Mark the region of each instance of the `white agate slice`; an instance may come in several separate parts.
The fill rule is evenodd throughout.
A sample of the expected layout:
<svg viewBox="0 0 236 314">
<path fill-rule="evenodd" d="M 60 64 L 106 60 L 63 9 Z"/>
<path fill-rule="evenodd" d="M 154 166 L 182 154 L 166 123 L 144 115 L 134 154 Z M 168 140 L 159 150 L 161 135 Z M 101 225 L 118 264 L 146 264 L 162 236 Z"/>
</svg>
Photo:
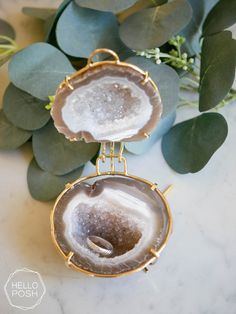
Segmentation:
<svg viewBox="0 0 236 314">
<path fill-rule="evenodd" d="M 146 93 L 135 84 L 126 78 L 116 77 L 111 77 L 107 76 L 94 81 L 73 91 L 66 99 L 64 107 L 62 109 L 62 118 L 65 124 L 71 132 L 76 133 L 86 131 L 99 141 L 118 141 L 122 138 L 129 138 L 137 134 L 150 118 L 152 113 L 152 106 Z"/>
<path fill-rule="evenodd" d="M 86 142 L 129 141 L 134 141 L 142 139 L 155 128 L 160 118 L 162 110 L 162 106 L 158 90 L 154 84 L 150 79 L 145 80 L 144 72 L 128 65 L 104 64 L 87 69 L 80 74 L 79 72 L 69 80 L 70 87 L 63 83 L 57 91 L 54 104 L 51 113 L 54 120 L 55 127 L 69 139 L 75 140 L 79 140 L 83 138 Z"/>
<path fill-rule="evenodd" d="M 96 263 L 102 265 L 110 265 L 127 262 L 130 259 L 136 259 L 142 251 L 145 246 L 150 246 L 154 236 L 155 236 L 155 230 L 159 228 L 158 223 L 156 215 L 150 211 L 149 205 L 142 200 L 140 200 L 124 191 L 116 190 L 114 194 L 114 188 L 106 188 L 98 196 L 91 198 L 83 193 L 76 196 L 70 201 L 66 208 L 63 216 L 63 220 L 65 225 L 65 237 L 75 252 L 90 259 Z M 141 237 L 131 250 L 121 255 L 108 258 L 99 256 L 98 254 L 86 246 L 83 239 L 95 231 L 90 230 L 91 223 L 96 224 L 99 222 L 104 222 L 103 229 L 107 227 L 108 222 L 114 226 L 114 221 L 119 221 L 115 229 L 111 230 L 111 232 L 118 232 L 118 242 L 123 239 L 119 236 L 120 228 L 128 228 L 127 236 L 131 237 L 138 233 Z M 111 239 L 114 235 L 110 235 Z"/>
<path fill-rule="evenodd" d="M 133 270 L 146 262 L 154 256 L 150 253 L 151 248 L 157 250 L 162 244 L 166 237 L 168 226 L 168 215 L 166 207 L 160 196 L 148 186 L 144 183 L 132 179 L 116 177 L 101 179 L 92 184 L 82 183 L 67 192 L 58 204 L 54 215 L 54 219 L 56 236 L 63 251 L 74 252 L 74 259 L 71 260 L 78 266 L 86 270 L 97 273 L 108 274 L 120 273 Z M 91 236 L 100 237 L 113 245 L 113 253 L 109 256 L 105 256 L 88 246 L 87 238 Z"/>
</svg>

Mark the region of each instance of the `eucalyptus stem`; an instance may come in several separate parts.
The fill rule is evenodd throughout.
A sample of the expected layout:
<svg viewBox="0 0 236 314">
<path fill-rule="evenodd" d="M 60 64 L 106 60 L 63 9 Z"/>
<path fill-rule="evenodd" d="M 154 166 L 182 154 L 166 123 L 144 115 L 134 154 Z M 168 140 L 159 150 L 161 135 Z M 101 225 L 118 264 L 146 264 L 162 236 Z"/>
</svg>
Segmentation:
<svg viewBox="0 0 236 314">
<path fill-rule="evenodd" d="M 231 89 L 228 94 L 213 110 L 217 111 L 235 101 L 236 101 L 236 90 L 232 89 Z M 179 103 L 177 107 L 180 108 L 186 106 L 191 106 L 198 107 L 198 101 L 191 101 L 188 99 L 179 97 Z M 194 92 L 194 90 L 193 89 L 188 87 L 188 89 L 186 90 Z M 181 88 L 184 87 L 183 89 L 186 89 L 186 86 L 180 86 Z"/>
<path fill-rule="evenodd" d="M 235 101 L 236 101 L 236 90 L 232 89 L 231 88 L 228 94 L 215 108 L 217 110 L 218 110 L 231 103 Z"/>
<path fill-rule="evenodd" d="M 194 80 L 187 76 L 183 77 L 182 80 L 184 80 L 188 81 L 196 87 L 198 88 L 199 86 L 199 82 L 198 82 L 195 80 Z"/>
<path fill-rule="evenodd" d="M 13 47 L 14 46 L 18 46 L 17 45 L 14 39 L 11 38 L 7 36 L 1 35 L 0 36 L 0 40 L 6 41 L 11 43 Z"/>
<path fill-rule="evenodd" d="M 197 107 L 198 105 L 198 103 L 194 101 L 182 100 L 184 101 L 179 101 L 179 103 L 177 107 L 178 108 L 184 107 L 186 106 L 190 106 Z"/>
<path fill-rule="evenodd" d="M 18 50 L 18 46 L 16 42 L 12 38 L 2 35 L 0 35 L 0 60 L 2 60 L 12 55 L 13 54 Z"/>
<path fill-rule="evenodd" d="M 181 48 L 185 41 L 185 38 L 181 36 L 177 36 L 172 38 L 171 38 L 168 43 L 173 47 L 168 53 L 164 52 L 161 52 L 159 48 L 149 49 L 147 49 L 143 51 L 135 51 L 137 55 L 146 57 L 146 58 L 150 59 L 154 59 L 156 64 L 164 63 L 168 63 L 172 66 L 178 69 L 182 69 L 185 71 L 191 71 L 193 68 L 194 60 L 193 58 L 189 58 L 186 52 L 182 53 Z"/>
<path fill-rule="evenodd" d="M 180 89 L 185 91 L 185 90 L 194 93 L 192 92 L 197 93 L 198 91 L 198 87 L 195 87 L 191 85 L 185 84 L 181 84 L 180 87 Z"/>
<path fill-rule="evenodd" d="M 194 71 L 191 72 L 191 73 L 198 83 L 200 82 L 199 70 L 198 73 Z"/>
</svg>

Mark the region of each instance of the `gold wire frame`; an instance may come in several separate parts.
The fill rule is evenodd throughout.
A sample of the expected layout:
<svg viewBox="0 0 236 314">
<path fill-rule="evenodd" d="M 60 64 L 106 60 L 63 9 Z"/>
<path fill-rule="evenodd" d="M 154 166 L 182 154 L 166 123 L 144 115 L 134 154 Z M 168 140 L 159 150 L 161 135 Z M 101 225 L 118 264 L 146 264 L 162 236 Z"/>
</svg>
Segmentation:
<svg viewBox="0 0 236 314">
<path fill-rule="evenodd" d="M 158 93 L 159 97 L 161 95 L 160 94 L 157 86 L 153 80 L 152 80 L 147 71 L 144 71 L 135 65 L 120 61 L 119 56 L 113 51 L 109 49 L 105 48 L 101 48 L 93 51 L 89 57 L 87 63 L 87 65 L 78 71 L 71 75 L 66 76 L 59 86 L 59 89 L 65 86 L 71 90 L 75 89 L 74 88 L 70 80 L 82 74 L 88 70 L 92 68 L 94 68 L 104 64 L 114 64 L 118 65 L 122 67 L 131 68 L 136 71 L 142 74 L 143 78 L 142 85 L 144 85 L 148 82 L 150 82 Z M 107 60 L 103 61 L 93 62 L 93 57 L 100 53 L 104 53 L 109 54 L 113 56 L 114 60 Z"/>
<path fill-rule="evenodd" d="M 96 172 L 98 175 L 102 174 L 101 170 L 100 169 L 100 161 L 104 163 L 105 163 L 107 157 L 108 158 L 110 159 L 110 169 L 109 173 L 112 174 L 116 172 L 115 169 L 115 161 L 117 158 L 118 163 L 123 163 L 123 165 L 124 169 L 122 173 L 127 174 L 127 162 L 125 158 L 124 156 L 123 158 L 123 153 L 124 147 L 123 143 L 120 143 L 119 153 L 115 153 L 115 144 L 116 143 L 112 142 L 110 144 L 109 142 L 110 149 L 108 153 L 107 152 L 106 145 L 108 144 L 104 143 L 101 143 L 101 155 L 98 156 L 96 160 Z"/>
<path fill-rule="evenodd" d="M 96 160 L 96 172 L 90 175 L 82 177 L 71 183 L 66 184 L 65 188 L 58 197 L 55 203 L 50 216 L 51 234 L 53 242 L 65 260 L 67 266 L 90 276 L 95 277 L 119 277 L 143 270 L 147 273 L 147 266 L 157 261 L 162 251 L 165 247 L 172 231 L 172 217 L 169 205 L 164 195 L 170 190 L 171 186 L 162 192 L 158 189 L 157 184 L 136 176 L 128 174 L 127 166 L 127 162 L 123 154 L 124 147 L 123 143 L 118 143 L 121 144 L 117 153 L 115 149 L 115 142 L 109 143 L 101 143 L 101 153 Z M 58 243 L 55 235 L 54 220 L 55 211 L 58 203 L 65 193 L 79 183 L 96 177 L 107 176 L 105 175 L 117 176 L 115 175 L 122 176 L 142 182 L 150 186 L 150 189 L 158 194 L 164 203 L 168 218 L 167 229 L 164 240 L 158 250 L 154 248 L 150 247 L 149 251 L 153 256 L 146 262 L 134 269 L 116 274 L 106 274 L 98 273 L 86 270 L 73 263 L 72 258 L 75 253 L 71 250 L 68 255 L 65 254 Z M 137 71 L 143 75 L 143 79 L 142 84 L 144 85 L 150 81 L 155 89 L 159 93 L 157 86 L 150 77 L 147 71 L 144 71 L 134 65 L 129 64 L 120 61 L 118 56 L 113 50 L 102 48 L 101 49 L 97 49 L 92 53 L 88 59 L 87 65 L 83 68 L 70 76 L 67 76 L 63 82 L 59 85 L 59 89 L 65 86 L 73 91 L 74 88 L 70 80 L 87 71 L 88 69 L 99 66 L 103 64 L 116 64 L 125 67 L 129 67 Z M 107 53 L 113 56 L 114 60 L 98 61 L 100 62 L 93 63 L 92 58 L 99 53 Z M 101 171 L 100 166 L 100 162 L 105 163 L 108 158 L 110 162 L 110 170 Z M 116 164 L 123 164 L 123 171 L 116 171 Z M 144 133 L 144 137 L 149 137 L 149 134 Z M 107 152 L 107 144 L 109 146 Z"/>
<path fill-rule="evenodd" d="M 147 271 L 147 266 L 155 262 L 159 258 L 160 254 L 165 247 L 167 243 L 171 233 L 172 229 L 172 218 L 170 208 L 167 201 L 165 197 L 165 192 L 161 192 L 158 188 L 157 185 L 145 179 L 133 175 L 129 175 L 127 171 L 127 165 L 125 157 L 124 158 L 122 154 L 123 150 L 123 146 L 121 143 L 119 151 L 116 155 L 115 151 L 114 153 L 115 147 L 114 143 L 110 143 L 110 154 L 106 152 L 106 143 L 102 143 L 101 155 L 97 157 L 96 168 L 96 172 L 88 176 L 82 177 L 72 183 L 68 183 L 65 189 L 58 197 L 53 208 L 50 219 L 51 223 L 51 233 L 53 241 L 55 245 L 61 254 L 64 258 L 67 266 L 73 268 L 73 269 L 94 277 L 118 277 L 130 274 L 142 270 Z M 56 239 L 54 227 L 54 216 L 56 209 L 58 203 L 65 193 L 79 183 L 86 180 L 107 175 L 114 175 L 122 176 L 136 180 L 144 183 L 150 186 L 150 189 L 158 194 L 164 203 L 168 218 L 167 229 L 165 237 L 161 245 L 158 250 L 150 247 L 150 252 L 153 256 L 146 262 L 134 269 L 116 274 L 106 274 L 98 273 L 86 270 L 73 263 L 72 258 L 75 253 L 71 250 L 67 256 L 61 248 Z M 110 171 L 100 171 L 99 163 L 101 162 L 105 163 L 106 159 L 110 159 Z M 124 170 L 120 172 L 115 170 L 115 159 L 119 163 L 124 163 Z"/>
</svg>

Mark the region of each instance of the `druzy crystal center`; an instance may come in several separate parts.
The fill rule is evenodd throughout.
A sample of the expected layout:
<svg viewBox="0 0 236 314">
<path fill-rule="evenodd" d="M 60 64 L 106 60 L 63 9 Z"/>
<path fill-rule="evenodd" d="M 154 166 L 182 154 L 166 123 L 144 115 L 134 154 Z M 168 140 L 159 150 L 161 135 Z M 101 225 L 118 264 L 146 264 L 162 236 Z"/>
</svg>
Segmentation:
<svg viewBox="0 0 236 314">
<path fill-rule="evenodd" d="M 148 184 L 130 178 L 117 176 L 98 179 L 94 182 L 92 178 L 85 182 L 81 182 L 75 185 L 64 194 L 56 206 L 54 214 L 54 232 L 61 250 L 67 255 L 73 251 L 73 256 L 71 260 L 74 264 L 83 269 L 102 274 L 120 273 L 134 269 L 148 262 L 153 256 L 150 249 L 158 250 L 167 236 L 168 230 L 168 212 L 165 204 L 157 192 L 153 191 Z M 106 241 L 112 245 L 112 253 L 106 256 L 104 256 L 89 246 L 87 241 L 92 237 L 97 237 Z"/>
<path fill-rule="evenodd" d="M 54 121 L 55 127 L 69 139 L 76 140 L 80 140 L 83 138 L 86 142 L 129 141 L 144 139 L 156 126 L 162 111 L 162 107 L 160 97 L 156 87 L 150 78 L 146 78 L 146 73 L 130 65 L 114 64 L 110 64 L 102 63 L 76 73 L 66 82 L 61 85 L 57 91 L 54 104 L 51 111 Z"/>
<path fill-rule="evenodd" d="M 86 129 L 98 140 L 105 140 L 115 141 L 122 137 L 130 137 L 137 133 L 139 129 L 143 127 L 150 118 L 152 111 L 152 107 L 146 94 L 143 90 L 137 87 L 138 86 L 124 77 L 103 77 L 84 86 L 75 90 L 67 97 L 65 105 L 62 110 L 62 117 L 65 123 L 70 130 L 75 133 L 80 132 Z"/>
</svg>

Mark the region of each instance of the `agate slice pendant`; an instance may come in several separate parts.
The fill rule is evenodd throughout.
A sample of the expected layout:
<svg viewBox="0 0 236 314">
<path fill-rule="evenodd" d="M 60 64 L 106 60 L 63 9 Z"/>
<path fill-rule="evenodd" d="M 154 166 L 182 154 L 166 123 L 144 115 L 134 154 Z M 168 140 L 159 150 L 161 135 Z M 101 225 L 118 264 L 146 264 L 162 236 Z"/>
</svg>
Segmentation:
<svg viewBox="0 0 236 314">
<path fill-rule="evenodd" d="M 101 142 L 101 151 L 96 161 L 96 169 L 95 173 L 67 184 L 65 189 L 57 199 L 51 215 L 51 228 L 53 241 L 61 254 L 65 258 L 67 266 L 92 276 L 105 277 L 116 277 L 132 273 L 141 270 L 147 270 L 147 266 L 155 262 L 168 241 L 172 227 L 172 220 L 170 210 L 164 194 L 158 189 L 157 185 L 136 176 L 128 174 L 126 159 L 123 155 L 123 146 L 122 142 L 142 140 L 155 128 L 160 118 L 162 110 L 161 100 L 157 87 L 146 72 L 133 65 L 121 62 L 115 52 L 108 49 L 97 49 L 89 57 L 87 66 L 64 80 L 60 85 L 56 93 L 55 100 L 51 113 L 56 129 L 72 141 Z M 97 62 L 91 61 L 97 53 L 108 53 L 115 59 Z M 101 170 L 101 165 L 105 166 L 105 170 Z"/>
</svg>

